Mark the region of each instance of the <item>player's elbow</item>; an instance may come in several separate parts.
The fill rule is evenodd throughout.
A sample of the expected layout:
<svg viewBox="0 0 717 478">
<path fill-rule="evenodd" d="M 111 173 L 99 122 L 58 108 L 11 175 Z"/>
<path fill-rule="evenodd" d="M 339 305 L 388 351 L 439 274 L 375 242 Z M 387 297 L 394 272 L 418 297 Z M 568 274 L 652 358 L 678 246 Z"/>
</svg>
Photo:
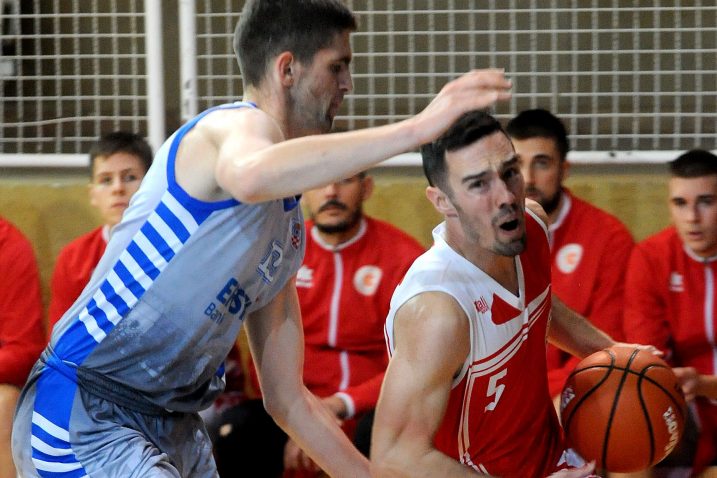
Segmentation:
<svg viewBox="0 0 717 478">
<path fill-rule="evenodd" d="M 275 395 L 274 394 L 264 393 L 262 399 L 265 410 L 280 427 L 287 421 L 289 413 L 289 408 L 287 403 Z"/>
<path fill-rule="evenodd" d="M 380 456 L 376 456 L 372 448 L 370 468 L 371 476 L 374 478 L 395 478 L 412 476 L 408 473 L 407 463 L 392 458 L 393 455 L 389 453 L 377 454 Z"/>
</svg>

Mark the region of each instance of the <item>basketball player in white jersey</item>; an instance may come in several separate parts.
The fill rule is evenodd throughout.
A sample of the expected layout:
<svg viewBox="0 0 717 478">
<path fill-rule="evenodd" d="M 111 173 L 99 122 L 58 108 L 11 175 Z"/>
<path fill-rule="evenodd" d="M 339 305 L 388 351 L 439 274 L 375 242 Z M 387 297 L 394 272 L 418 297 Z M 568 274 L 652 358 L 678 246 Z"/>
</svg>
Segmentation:
<svg viewBox="0 0 717 478">
<path fill-rule="evenodd" d="M 374 477 L 432 476 L 451 477 L 494 476 L 535 478 L 590 476 L 594 468 L 565 448 L 562 432 L 547 388 L 545 338 L 581 358 L 616 343 L 612 339 L 559 302 L 550 300 L 550 256 L 545 213 L 535 201 L 525 205 L 524 183 L 513 146 L 498 122 L 488 114 L 476 110 L 463 116 L 438 140 L 422 147 L 424 169 L 430 184 L 426 195 L 446 221 L 434 230 L 434 246 L 415 261 L 394 293 L 386 325 L 386 337 L 391 355 L 376 413 L 371 454 Z"/>
</svg>

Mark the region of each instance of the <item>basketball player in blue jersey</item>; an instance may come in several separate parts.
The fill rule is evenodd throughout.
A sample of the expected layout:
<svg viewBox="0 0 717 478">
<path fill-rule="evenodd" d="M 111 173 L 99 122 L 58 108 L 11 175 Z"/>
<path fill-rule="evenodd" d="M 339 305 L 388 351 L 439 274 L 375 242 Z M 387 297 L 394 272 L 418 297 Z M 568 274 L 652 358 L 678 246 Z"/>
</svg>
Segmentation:
<svg viewBox="0 0 717 478">
<path fill-rule="evenodd" d="M 302 386 L 302 329 L 293 276 L 301 264 L 304 245 L 303 219 L 297 201 L 299 193 L 361 172 L 383 160 L 435 139 L 466 110 L 488 107 L 509 97 L 510 84 L 499 70 L 473 71 L 447 84 L 423 112 L 399 123 L 360 131 L 314 136 L 329 131 L 344 97 L 352 89 L 349 36 L 356 26 L 353 14 L 338 0 L 249 0 L 244 7 L 234 41 L 244 81 L 245 101 L 208 109 L 174 133 L 158 151 L 154 163 L 113 234 L 87 288 L 57 324 L 51 340 L 25 386 L 13 430 L 13 452 L 22 477 L 216 477 L 209 439 L 197 411 L 208 406 L 223 388 L 222 363 L 244 321 L 269 414 L 329 476 L 368 477 L 368 461 L 355 450 L 321 403 Z"/>
</svg>

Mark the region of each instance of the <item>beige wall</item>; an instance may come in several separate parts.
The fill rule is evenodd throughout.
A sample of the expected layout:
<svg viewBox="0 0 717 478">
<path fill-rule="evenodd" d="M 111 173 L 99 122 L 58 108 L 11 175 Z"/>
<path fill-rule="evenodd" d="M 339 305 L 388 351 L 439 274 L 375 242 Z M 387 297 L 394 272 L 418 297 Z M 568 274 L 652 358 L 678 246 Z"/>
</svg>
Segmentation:
<svg viewBox="0 0 717 478">
<path fill-rule="evenodd" d="M 15 223 L 32 240 L 40 265 L 46 303 L 48 296 L 48 283 L 57 254 L 66 243 L 100 223 L 88 203 L 85 173 L 81 171 L 0 171 L 0 214 Z M 578 195 L 615 214 L 630 228 L 636 239 L 641 239 L 665 226 L 668 222 L 666 211 L 666 182 L 663 166 L 614 167 L 574 167 L 567 184 Z M 373 172 L 377 186 L 373 196 L 366 205 L 366 212 L 395 224 L 415 237 L 425 245 L 430 245 L 430 231 L 440 219 L 424 195 L 425 181 L 419 168 L 379 168 Z"/>
</svg>

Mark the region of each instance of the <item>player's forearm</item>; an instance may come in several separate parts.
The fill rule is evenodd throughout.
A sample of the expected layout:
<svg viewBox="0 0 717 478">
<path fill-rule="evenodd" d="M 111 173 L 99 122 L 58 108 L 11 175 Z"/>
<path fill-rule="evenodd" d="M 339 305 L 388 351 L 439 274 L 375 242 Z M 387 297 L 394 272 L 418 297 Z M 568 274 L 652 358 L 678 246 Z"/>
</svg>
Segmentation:
<svg viewBox="0 0 717 478">
<path fill-rule="evenodd" d="M 552 318 L 548 337 L 550 342 L 563 350 L 577 357 L 583 358 L 595 352 L 614 345 L 615 341 L 608 335 L 595 327 L 586 319 L 568 308 L 557 296 L 553 295 Z"/>
<path fill-rule="evenodd" d="M 369 477 L 369 461 L 359 453 L 336 423 L 335 418 L 330 415 L 325 408 L 307 389 L 302 390 L 283 414 L 275 412 L 271 415 L 287 433 L 330 477 Z"/>
<path fill-rule="evenodd" d="M 260 150 L 248 157 L 244 157 L 234 163 L 233 174 L 235 180 L 227 182 L 226 187 L 232 195 L 245 202 L 260 202 L 294 195 L 344 178 L 365 170 L 386 159 L 417 147 L 419 142 L 409 119 L 399 123 L 373 128 L 335 134 L 308 136 L 285 141 Z"/>
<path fill-rule="evenodd" d="M 717 399 L 717 376 L 713 375 L 699 375 L 697 380 L 697 384 L 695 390 L 696 395 L 706 397 L 712 399 Z"/>
</svg>

